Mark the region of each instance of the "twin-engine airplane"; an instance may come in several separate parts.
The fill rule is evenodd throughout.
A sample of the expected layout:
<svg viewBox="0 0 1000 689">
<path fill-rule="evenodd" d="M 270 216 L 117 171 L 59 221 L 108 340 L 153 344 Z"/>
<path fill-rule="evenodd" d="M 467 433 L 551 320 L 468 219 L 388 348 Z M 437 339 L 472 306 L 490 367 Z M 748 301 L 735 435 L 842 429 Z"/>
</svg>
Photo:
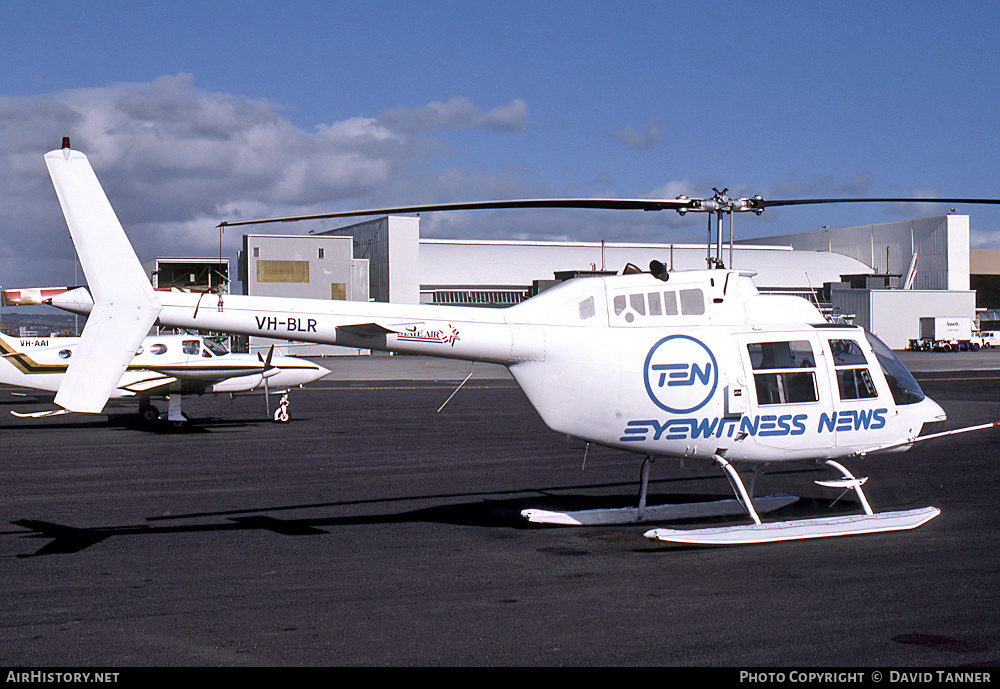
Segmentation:
<svg viewBox="0 0 1000 689">
<path fill-rule="evenodd" d="M 79 350 L 55 401 L 67 409 L 90 410 L 101 406 L 151 324 L 283 338 L 506 365 L 544 422 L 553 430 L 593 443 L 644 455 L 637 508 L 560 513 L 525 510 L 525 518 L 552 523 L 607 523 L 746 512 L 752 524 L 723 528 L 648 531 L 649 538 L 700 544 L 763 542 L 916 528 L 940 513 L 935 507 L 875 514 L 862 491 L 863 478 L 856 478 L 839 462 L 873 453 L 905 450 L 947 418 L 940 406 L 926 396 L 897 357 L 863 328 L 829 324 L 811 303 L 798 297 L 758 294 L 750 272 L 721 269 L 669 273 L 654 262 L 649 273 L 573 279 L 517 305 L 502 309 L 257 297 L 154 293 L 86 157 L 66 145 L 44 156 L 90 286 L 54 296 L 50 304 L 69 311 L 90 314 Z M 863 514 L 763 523 L 758 513 L 787 504 L 794 496 L 753 497 L 733 463 L 758 468 L 784 462 L 825 463 L 841 476 L 819 484 L 857 495 Z M 737 500 L 691 505 L 646 506 L 649 467 L 654 458 L 699 460 L 719 466 L 730 480 Z M 548 206 L 661 208 L 712 212 L 721 213 L 782 204 L 757 198 L 732 202 L 719 192 L 713 200 L 609 202 L 581 200 L 458 205 L 463 208 Z M 334 215 L 374 214 L 379 210 Z"/>
<path fill-rule="evenodd" d="M 267 360 L 247 354 L 232 353 L 213 339 L 195 335 L 156 335 L 143 340 L 110 396 L 116 402 L 138 401 L 138 412 L 143 421 L 153 422 L 161 418 L 160 411 L 150 400 L 165 399 L 168 405 L 166 421 L 181 425 L 187 420 L 182 410 L 182 396 L 214 394 L 279 394 L 284 396 L 274 415 L 276 422 L 289 420 L 287 394 L 290 389 L 310 383 L 328 374 L 329 370 L 310 361 L 295 357 L 269 355 Z M 77 351 L 79 339 L 74 337 L 15 338 L 0 333 L 0 383 L 40 391 L 31 397 L 50 399 L 60 389 L 68 367 Z M 69 413 L 66 409 L 26 413 L 11 411 L 13 415 L 24 418 L 39 418 Z"/>
</svg>

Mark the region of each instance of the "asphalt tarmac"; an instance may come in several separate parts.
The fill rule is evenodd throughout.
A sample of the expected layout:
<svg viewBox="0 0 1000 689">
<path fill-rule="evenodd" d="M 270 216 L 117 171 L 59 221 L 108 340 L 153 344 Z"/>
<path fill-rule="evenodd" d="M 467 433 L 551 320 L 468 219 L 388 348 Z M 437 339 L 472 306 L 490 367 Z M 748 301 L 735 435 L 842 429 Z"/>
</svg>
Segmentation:
<svg viewBox="0 0 1000 689">
<path fill-rule="evenodd" d="M 292 394 L 291 424 L 267 422 L 262 398 L 185 401 L 194 426 L 185 432 L 135 427 L 127 416 L 17 420 L 6 409 L 37 409 L 0 390 L 3 448 L 0 460 L 0 564 L 4 589 L 0 611 L 0 664 L 7 667 L 284 666 L 466 666 L 943 667 L 993 666 L 1000 662 L 1000 548 L 995 547 L 1000 518 L 1000 430 L 971 433 L 926 443 L 905 454 L 847 463 L 856 474 L 870 476 L 865 492 L 876 510 L 938 506 L 943 514 L 915 531 L 757 546 L 702 548 L 671 546 L 644 539 L 645 525 L 570 528 L 529 526 L 517 515 L 525 507 L 634 503 L 641 457 L 602 448 L 591 448 L 548 431 L 503 368 L 408 358 L 337 362 L 332 377 Z M 1000 362 L 980 370 L 966 357 L 957 373 L 910 361 L 923 388 L 948 411 L 950 428 L 1000 419 Z M 660 461 L 653 468 L 652 500 L 730 497 L 727 481 L 713 467 Z M 831 474 L 795 467 L 762 477 L 757 493 L 786 490 L 803 497 L 787 516 L 827 510 L 831 495 L 811 482 Z M 473 378 L 437 411 L 471 369 Z M 380 373 L 347 373 L 378 364 Z M 846 497 L 833 510 L 855 510 Z M 960 353 L 990 359 L 995 352 Z"/>
</svg>

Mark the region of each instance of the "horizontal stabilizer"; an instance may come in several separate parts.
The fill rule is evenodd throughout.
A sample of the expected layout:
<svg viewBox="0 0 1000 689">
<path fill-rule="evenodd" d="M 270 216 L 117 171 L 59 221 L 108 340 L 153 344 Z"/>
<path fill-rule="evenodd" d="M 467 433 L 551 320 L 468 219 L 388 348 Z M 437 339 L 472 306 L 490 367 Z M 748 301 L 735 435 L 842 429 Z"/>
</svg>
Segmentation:
<svg viewBox="0 0 1000 689">
<path fill-rule="evenodd" d="M 36 412 L 26 413 L 17 412 L 12 410 L 10 411 L 11 415 L 20 418 L 44 418 L 72 413 L 66 409 L 60 409 L 56 410 L 49 410 Z"/>
</svg>

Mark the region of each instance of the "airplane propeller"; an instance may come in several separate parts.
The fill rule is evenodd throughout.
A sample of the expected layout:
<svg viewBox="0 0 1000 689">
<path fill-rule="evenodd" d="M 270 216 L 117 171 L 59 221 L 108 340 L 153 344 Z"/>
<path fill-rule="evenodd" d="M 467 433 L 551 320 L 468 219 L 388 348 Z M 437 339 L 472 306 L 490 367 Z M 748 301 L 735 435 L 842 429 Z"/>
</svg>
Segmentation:
<svg viewBox="0 0 1000 689">
<path fill-rule="evenodd" d="M 272 371 L 276 371 L 275 367 L 271 364 L 274 348 L 273 343 L 269 349 L 266 359 L 258 352 L 258 358 L 263 365 L 262 376 L 265 392 L 265 400 L 267 415 L 271 416 L 269 401 L 269 386 L 268 379 L 273 375 Z"/>
</svg>

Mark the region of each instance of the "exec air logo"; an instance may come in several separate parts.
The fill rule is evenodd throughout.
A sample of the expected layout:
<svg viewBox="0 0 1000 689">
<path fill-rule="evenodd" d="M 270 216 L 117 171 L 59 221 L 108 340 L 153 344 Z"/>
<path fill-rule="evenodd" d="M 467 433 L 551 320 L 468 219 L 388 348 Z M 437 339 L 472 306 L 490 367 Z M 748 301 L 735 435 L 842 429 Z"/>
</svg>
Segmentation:
<svg viewBox="0 0 1000 689">
<path fill-rule="evenodd" d="M 671 413 L 684 414 L 693 412 L 701 408 L 711 399 L 718 385 L 718 366 L 712 351 L 698 339 L 685 335 L 672 335 L 662 339 L 651 348 L 645 360 L 644 377 L 646 390 L 651 400 L 660 408 Z"/>
</svg>

